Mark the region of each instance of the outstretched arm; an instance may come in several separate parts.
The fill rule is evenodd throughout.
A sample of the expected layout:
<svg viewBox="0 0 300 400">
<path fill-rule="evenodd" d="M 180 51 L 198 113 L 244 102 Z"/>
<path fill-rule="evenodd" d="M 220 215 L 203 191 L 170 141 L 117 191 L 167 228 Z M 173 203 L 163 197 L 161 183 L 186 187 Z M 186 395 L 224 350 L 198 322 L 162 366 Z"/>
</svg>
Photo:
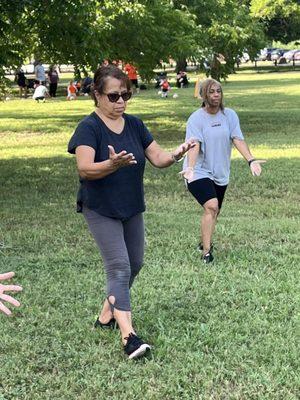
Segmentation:
<svg viewBox="0 0 300 400">
<path fill-rule="evenodd" d="M 233 143 L 242 156 L 243 156 L 248 163 L 251 170 L 251 172 L 253 176 L 259 176 L 261 173 L 261 164 L 266 162 L 266 160 L 256 160 L 252 154 L 246 142 L 245 141 L 240 139 L 234 138 Z"/>
<path fill-rule="evenodd" d="M 172 152 L 166 152 L 160 147 L 156 141 L 154 141 L 149 145 L 145 151 L 145 155 L 152 165 L 159 168 L 163 168 L 167 167 L 180 160 L 188 150 L 195 146 L 196 144 L 194 140 L 191 140 L 183 143 L 179 146 Z"/>
</svg>

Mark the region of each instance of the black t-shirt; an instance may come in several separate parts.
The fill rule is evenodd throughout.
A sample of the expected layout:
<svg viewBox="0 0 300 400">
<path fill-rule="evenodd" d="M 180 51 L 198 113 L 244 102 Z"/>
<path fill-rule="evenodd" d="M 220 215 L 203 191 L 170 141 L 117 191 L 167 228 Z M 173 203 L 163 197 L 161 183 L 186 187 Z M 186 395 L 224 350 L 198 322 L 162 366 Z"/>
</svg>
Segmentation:
<svg viewBox="0 0 300 400">
<path fill-rule="evenodd" d="M 110 130 L 94 111 L 79 123 L 68 145 L 68 152 L 74 155 L 77 146 L 84 145 L 92 147 L 95 151 L 95 162 L 106 161 L 109 157 L 109 152 L 108 145 L 114 146 L 116 154 L 125 149 L 128 153 L 133 153 L 137 162 L 137 164 L 121 168 L 105 177 L 100 179 L 90 180 L 79 178 L 80 186 L 77 199 L 77 211 L 81 213 L 83 205 L 91 209 L 104 216 L 125 220 L 139 213 L 145 211 L 143 179 L 145 164 L 145 149 L 152 143 L 153 137 L 140 119 L 126 114 L 123 115 L 125 122 L 123 130 L 119 135 Z"/>
</svg>

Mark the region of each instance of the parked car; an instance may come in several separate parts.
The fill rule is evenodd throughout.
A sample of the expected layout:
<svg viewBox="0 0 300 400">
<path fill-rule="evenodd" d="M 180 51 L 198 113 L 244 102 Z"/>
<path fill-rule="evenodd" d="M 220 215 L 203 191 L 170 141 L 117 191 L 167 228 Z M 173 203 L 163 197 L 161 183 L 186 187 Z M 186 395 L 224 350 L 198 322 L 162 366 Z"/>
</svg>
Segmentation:
<svg viewBox="0 0 300 400">
<path fill-rule="evenodd" d="M 295 53 L 293 57 L 294 60 L 296 61 L 300 61 L 300 50 L 299 50 L 296 52 Z"/>
<path fill-rule="evenodd" d="M 294 50 L 290 50 L 284 53 L 283 56 L 286 60 L 288 62 L 292 61 L 294 57 L 294 55 L 298 52 L 300 52 L 299 48 L 298 50 L 296 49 L 292 49 Z"/>
<path fill-rule="evenodd" d="M 285 49 L 276 49 L 271 52 L 271 61 L 279 61 L 279 60 L 287 50 Z"/>
<path fill-rule="evenodd" d="M 272 51 L 276 50 L 276 48 L 265 48 L 261 50 L 259 55 L 258 56 L 258 60 L 263 61 L 270 61 L 271 59 L 271 55 Z"/>
</svg>

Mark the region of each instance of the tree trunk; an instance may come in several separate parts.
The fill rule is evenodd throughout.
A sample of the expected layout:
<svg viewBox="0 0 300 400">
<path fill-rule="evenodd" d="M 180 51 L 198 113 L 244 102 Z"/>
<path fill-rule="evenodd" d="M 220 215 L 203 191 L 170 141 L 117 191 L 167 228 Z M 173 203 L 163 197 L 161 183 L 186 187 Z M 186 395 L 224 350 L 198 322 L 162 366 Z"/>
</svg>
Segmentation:
<svg viewBox="0 0 300 400">
<path fill-rule="evenodd" d="M 187 63 L 185 58 L 181 58 L 176 60 L 176 73 L 179 73 L 181 71 L 186 71 Z"/>
</svg>

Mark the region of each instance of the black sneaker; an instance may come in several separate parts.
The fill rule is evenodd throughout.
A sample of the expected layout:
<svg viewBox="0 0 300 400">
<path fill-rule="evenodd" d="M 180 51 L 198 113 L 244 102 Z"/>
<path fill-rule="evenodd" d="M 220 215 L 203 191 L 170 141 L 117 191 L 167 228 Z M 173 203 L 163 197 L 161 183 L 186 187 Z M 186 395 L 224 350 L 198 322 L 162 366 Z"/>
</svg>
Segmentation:
<svg viewBox="0 0 300 400">
<path fill-rule="evenodd" d="M 140 357 L 144 355 L 151 347 L 141 339 L 139 337 L 132 333 L 130 333 L 128 337 L 124 339 L 128 339 L 126 345 L 124 345 L 124 350 L 127 355 L 128 355 L 129 359 L 132 359 Z"/>
<path fill-rule="evenodd" d="M 205 254 L 202 258 L 203 262 L 206 264 L 213 262 L 214 258 L 211 252 L 209 252 Z"/>
<path fill-rule="evenodd" d="M 116 318 L 112 318 L 108 323 L 101 323 L 99 319 L 97 318 L 94 324 L 95 329 L 96 328 L 107 329 L 117 329 L 118 327 L 118 325 L 115 319 Z"/>
<path fill-rule="evenodd" d="M 203 250 L 203 244 L 200 242 L 198 245 L 197 250 L 202 252 Z M 210 249 L 210 252 L 213 252 L 214 246 L 212 242 Z"/>
</svg>

